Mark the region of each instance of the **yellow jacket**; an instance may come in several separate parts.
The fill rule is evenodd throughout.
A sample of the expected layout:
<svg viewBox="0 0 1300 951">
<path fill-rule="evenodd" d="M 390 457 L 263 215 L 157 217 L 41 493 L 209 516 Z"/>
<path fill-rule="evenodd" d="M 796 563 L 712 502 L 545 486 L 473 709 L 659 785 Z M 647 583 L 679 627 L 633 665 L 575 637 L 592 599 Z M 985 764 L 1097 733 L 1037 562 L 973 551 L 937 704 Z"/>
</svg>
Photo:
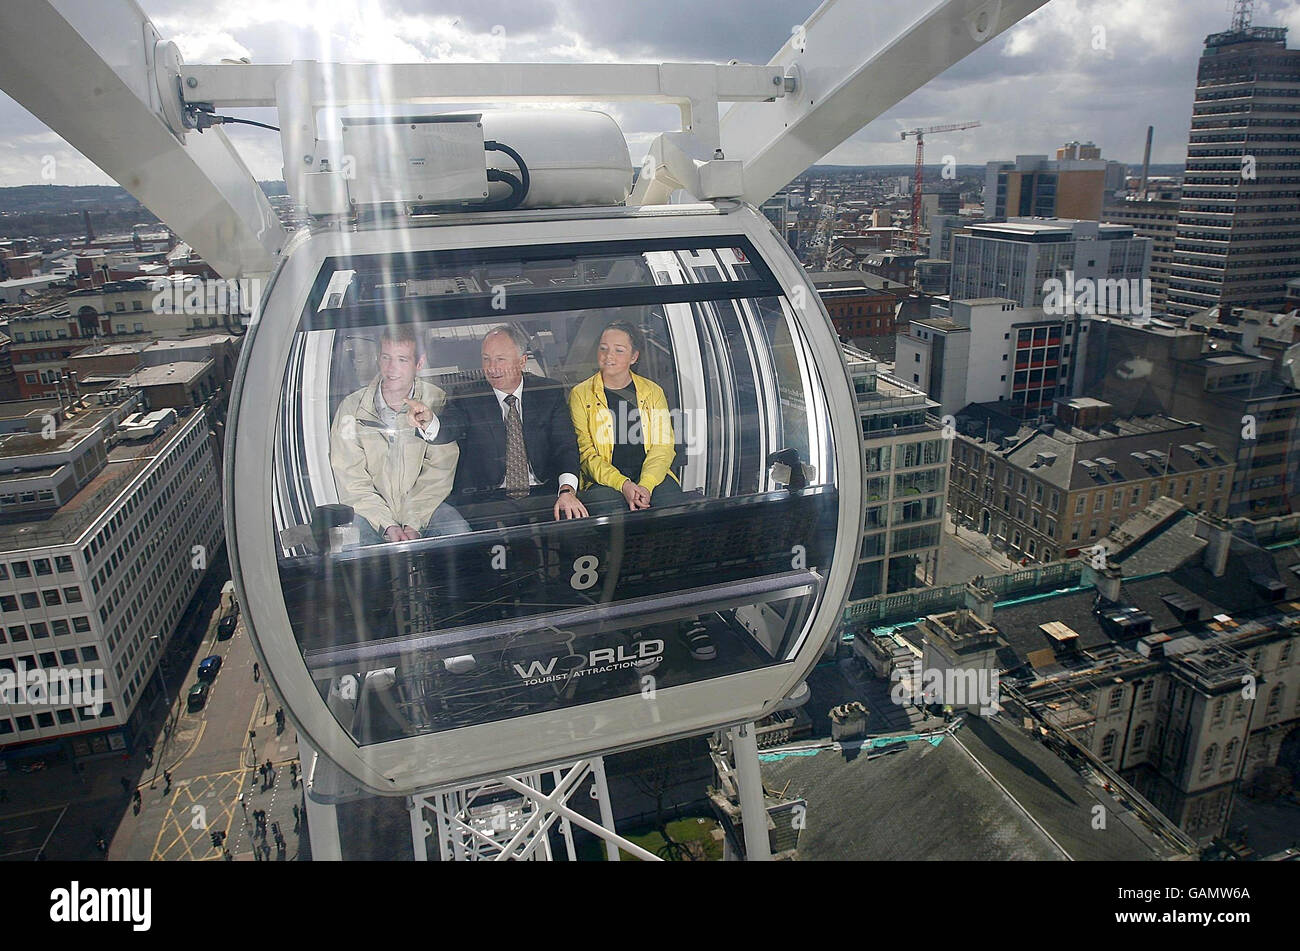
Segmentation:
<svg viewBox="0 0 1300 951">
<path fill-rule="evenodd" d="M 569 402 L 581 463 L 581 489 L 597 483 L 620 491 L 627 477 L 611 464 L 618 422 L 608 407 L 602 378 L 599 372 L 572 388 Z M 677 479 L 671 468 L 675 455 L 673 425 L 665 394 L 661 387 L 647 378 L 632 374 L 641 422 L 640 438 L 644 440 L 646 455 L 639 483 L 651 492 L 667 478 Z"/>
</svg>

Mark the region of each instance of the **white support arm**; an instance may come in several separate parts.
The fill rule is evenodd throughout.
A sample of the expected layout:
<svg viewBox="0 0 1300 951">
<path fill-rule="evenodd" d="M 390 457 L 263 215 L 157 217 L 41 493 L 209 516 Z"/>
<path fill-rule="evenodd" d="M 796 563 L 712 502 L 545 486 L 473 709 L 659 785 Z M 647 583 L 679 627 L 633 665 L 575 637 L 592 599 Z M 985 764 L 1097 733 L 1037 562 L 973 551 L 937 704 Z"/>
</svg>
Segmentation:
<svg viewBox="0 0 1300 951">
<path fill-rule="evenodd" d="M 363 64 L 324 63 L 306 59 L 289 64 L 259 64 L 183 65 L 182 70 L 186 100 L 212 103 L 219 108 L 275 107 L 275 88 L 284 73 L 295 68 L 305 72 L 314 104 L 349 105 L 389 101 L 409 103 L 487 102 L 527 98 L 554 101 L 639 101 L 688 103 L 693 101 L 760 101 L 784 94 L 780 71 L 768 66 L 699 64 L 642 64 L 446 63 Z"/>
<path fill-rule="evenodd" d="M 314 169 L 316 141 L 318 137 L 315 110 L 324 106 L 339 107 L 383 102 L 413 104 L 496 102 L 523 99 L 554 101 L 641 101 L 677 104 L 681 111 L 682 133 L 671 133 L 675 145 L 666 147 L 670 159 L 656 158 L 668 182 L 670 167 L 686 180 L 681 186 L 701 196 L 695 169 L 685 151 L 702 161 L 711 161 L 719 145 L 718 102 L 761 102 L 785 95 L 782 72 L 767 66 L 696 64 L 510 64 L 442 63 L 406 64 L 341 64 L 302 60 L 290 64 L 186 65 L 181 70 L 186 101 L 209 104 L 218 109 L 278 107 L 282 132 L 285 182 L 291 195 L 302 201 L 305 173 Z M 670 191 L 657 186 L 658 201 L 666 201 Z"/>
<path fill-rule="evenodd" d="M 795 92 L 771 104 L 736 103 L 721 119 L 721 142 L 726 158 L 743 161 L 744 198 L 757 206 L 874 119 L 976 49 L 1043 5 L 1047 0 L 826 0 L 768 64 L 795 80 Z"/>
<path fill-rule="evenodd" d="M 154 66 L 155 56 L 177 62 L 172 45 L 161 42 L 153 25 L 133 0 L 4 0 L 4 27 L 0 31 L 0 87 L 158 215 L 224 277 L 233 278 L 268 274 L 286 235 L 252 174 L 219 128 L 179 138 L 168 125 L 175 122 L 180 106 L 165 78 L 161 92 Z"/>
</svg>

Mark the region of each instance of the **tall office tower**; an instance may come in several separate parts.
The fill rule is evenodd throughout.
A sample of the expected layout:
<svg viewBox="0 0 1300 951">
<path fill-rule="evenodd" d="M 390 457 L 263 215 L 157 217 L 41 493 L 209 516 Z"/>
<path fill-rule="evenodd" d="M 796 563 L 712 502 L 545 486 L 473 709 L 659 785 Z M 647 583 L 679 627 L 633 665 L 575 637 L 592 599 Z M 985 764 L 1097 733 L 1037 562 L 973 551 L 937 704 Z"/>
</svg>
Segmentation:
<svg viewBox="0 0 1300 951">
<path fill-rule="evenodd" d="M 952 266 L 950 296 L 954 300 L 996 297 L 1013 299 L 1022 307 L 1050 307 L 1050 281 L 1081 280 L 1099 288 L 1103 281 L 1124 282 L 1125 287 L 1149 277 L 1152 239 L 1136 236 L 1131 226 L 1077 220 L 1012 218 L 1005 222 L 973 224 L 951 237 Z M 1091 308 L 1095 312 L 1114 312 L 1113 301 L 1097 299 Z"/>
<path fill-rule="evenodd" d="M 868 354 L 846 346 L 843 353 L 853 381 L 863 435 L 865 475 L 864 487 L 865 513 L 863 541 L 850 598 L 851 602 L 934 584 L 938 575 L 951 439 L 944 438 L 938 422 L 931 417 L 938 406 L 920 389 L 880 371 L 880 364 Z"/>
<path fill-rule="evenodd" d="M 1207 36 L 1200 62 L 1175 244 L 1175 264 L 1171 271 L 1166 307 L 1172 315 L 1188 316 L 1221 303 L 1279 312 L 1284 307 L 1286 282 L 1300 271 L 1300 188 L 1296 188 L 1295 157 L 1300 140 L 1295 109 L 1300 93 L 1300 50 L 1286 49 L 1286 28 L 1248 26 L 1248 20 L 1238 17 L 1230 31 Z"/>
<path fill-rule="evenodd" d="M 1162 197 L 1168 191 L 1148 189 L 1145 197 L 1137 195 L 1107 205 L 1103 210 L 1102 218 L 1104 222 L 1131 226 L 1137 236 L 1152 238 L 1150 274 L 1152 293 L 1152 307 L 1158 311 L 1164 311 L 1175 252 L 1175 239 L 1179 210 L 1179 200 L 1175 197 Z"/>
<path fill-rule="evenodd" d="M 1070 142 L 1057 150 L 1055 161 L 1044 155 L 1018 155 L 1014 161 L 995 161 L 986 163 L 984 197 L 984 214 L 993 221 L 1014 217 L 1070 218 L 1097 221 L 1100 217 L 1104 204 L 1124 186 L 1126 167 L 1121 163 L 1102 159 L 1098 148 L 1091 143 Z"/>
<path fill-rule="evenodd" d="M 220 479 L 206 408 L 160 413 L 132 426 L 122 424 L 144 406 L 140 391 L 100 393 L 106 401 L 23 400 L 0 405 L 0 572 L 0 669 L 50 687 L 39 702 L 28 690 L 0 695 L 0 755 L 15 747 L 69 752 L 73 759 L 129 749 L 140 738 L 155 698 L 166 690 L 159 672 L 160 656 L 182 626 L 182 618 L 224 536 Z"/>
</svg>

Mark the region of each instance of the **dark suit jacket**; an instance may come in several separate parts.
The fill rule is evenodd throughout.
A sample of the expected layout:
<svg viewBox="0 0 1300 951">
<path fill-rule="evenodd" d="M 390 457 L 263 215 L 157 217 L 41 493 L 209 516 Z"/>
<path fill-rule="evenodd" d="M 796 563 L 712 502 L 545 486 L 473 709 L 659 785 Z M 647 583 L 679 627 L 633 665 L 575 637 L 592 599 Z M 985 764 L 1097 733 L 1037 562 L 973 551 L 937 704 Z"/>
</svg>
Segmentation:
<svg viewBox="0 0 1300 951">
<path fill-rule="evenodd" d="M 506 431 L 500 405 L 490 385 L 484 381 L 461 391 L 439 415 L 440 429 L 436 442 L 456 441 L 460 446 L 460 454 L 454 484 L 455 492 L 497 489 L 505 478 L 506 458 Z M 543 483 L 555 481 L 562 473 L 579 473 L 579 455 L 565 388 L 559 382 L 525 373 L 521 401 L 524 442 L 532 472 Z"/>
</svg>

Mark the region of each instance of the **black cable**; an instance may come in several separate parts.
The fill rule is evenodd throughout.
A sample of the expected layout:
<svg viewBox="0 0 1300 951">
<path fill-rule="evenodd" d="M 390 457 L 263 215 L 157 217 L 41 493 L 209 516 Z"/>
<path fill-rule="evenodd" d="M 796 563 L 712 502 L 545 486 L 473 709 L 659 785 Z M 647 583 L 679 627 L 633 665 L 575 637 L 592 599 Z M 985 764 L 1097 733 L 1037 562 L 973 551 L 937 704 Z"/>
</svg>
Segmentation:
<svg viewBox="0 0 1300 951">
<path fill-rule="evenodd" d="M 256 121 L 216 114 L 210 104 L 195 103 L 185 106 L 188 118 L 193 122 L 193 127 L 201 133 L 211 126 L 223 124 L 244 124 L 279 132 L 279 127 Z"/>
<path fill-rule="evenodd" d="M 518 207 L 525 200 L 531 185 L 529 170 L 521 155 L 511 147 L 492 140 L 484 141 L 484 151 L 502 151 L 513 159 L 518 167 L 520 174 L 518 178 L 509 173 L 494 169 L 489 169 L 487 175 L 489 181 L 503 182 L 511 186 L 511 195 L 505 198 L 475 206 L 477 210 L 510 210 Z"/>
<path fill-rule="evenodd" d="M 214 115 L 213 118 L 221 120 L 221 123 L 226 124 L 233 123 L 250 125 L 278 132 L 281 131 L 279 127 L 251 120 L 232 117 Z"/>
<path fill-rule="evenodd" d="M 488 182 L 500 182 L 509 185 L 511 189 L 511 195 L 493 202 L 487 202 L 474 207 L 478 210 L 507 210 L 515 208 L 522 203 L 525 193 L 522 183 L 517 177 L 510 173 L 495 169 L 488 169 L 486 175 Z"/>
</svg>

